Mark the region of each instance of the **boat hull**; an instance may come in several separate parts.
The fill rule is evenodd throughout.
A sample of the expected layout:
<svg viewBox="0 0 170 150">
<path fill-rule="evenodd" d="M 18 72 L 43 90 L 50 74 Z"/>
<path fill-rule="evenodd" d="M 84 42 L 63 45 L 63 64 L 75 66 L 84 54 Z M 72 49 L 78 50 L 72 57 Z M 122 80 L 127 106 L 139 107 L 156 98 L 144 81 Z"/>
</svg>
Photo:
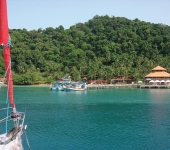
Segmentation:
<svg viewBox="0 0 170 150">
<path fill-rule="evenodd" d="M 8 140 L 7 134 L 4 134 L 0 135 L 0 150 L 2 149 L 3 150 L 23 150 L 22 141 L 21 139 L 22 131 L 19 131 L 16 136 L 15 138 L 13 134 L 12 135 L 12 136 L 9 140 L 9 142 L 6 141 L 8 141 L 7 138 Z"/>
<path fill-rule="evenodd" d="M 87 89 L 85 88 L 64 88 L 64 91 L 85 91 Z"/>
<path fill-rule="evenodd" d="M 57 86 L 53 86 L 49 89 L 52 91 L 64 91 L 64 90 L 63 86 L 59 86 L 61 85 Z"/>
</svg>

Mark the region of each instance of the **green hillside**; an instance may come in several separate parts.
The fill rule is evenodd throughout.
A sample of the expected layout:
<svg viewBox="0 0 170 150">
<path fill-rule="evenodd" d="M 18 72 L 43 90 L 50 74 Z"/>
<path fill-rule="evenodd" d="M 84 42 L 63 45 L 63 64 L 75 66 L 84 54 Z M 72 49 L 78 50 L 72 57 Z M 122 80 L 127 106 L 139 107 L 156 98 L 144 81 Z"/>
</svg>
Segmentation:
<svg viewBox="0 0 170 150">
<path fill-rule="evenodd" d="M 41 29 L 29 31 L 25 29 L 14 29 L 10 30 L 10 35 L 12 39 L 11 55 L 14 84 L 27 85 L 42 83 L 49 83 L 67 74 L 71 76 L 72 80 L 78 80 L 86 75 L 88 79 L 96 79 L 100 78 L 109 79 L 115 78 L 119 76 L 129 77 L 135 80 L 143 79 L 143 77 L 151 71 L 151 69 L 158 65 L 165 67 L 169 73 L 170 71 L 170 26 L 162 24 L 157 24 L 141 21 L 138 19 L 132 20 L 122 17 L 111 17 L 107 16 L 97 16 L 85 23 L 78 23 L 70 27 L 70 29 L 65 29 L 61 26 L 54 28 L 50 27 L 45 29 Z M 1 50 L 0 61 L 0 76 L 4 77 L 4 67 L 2 51 Z"/>
</svg>

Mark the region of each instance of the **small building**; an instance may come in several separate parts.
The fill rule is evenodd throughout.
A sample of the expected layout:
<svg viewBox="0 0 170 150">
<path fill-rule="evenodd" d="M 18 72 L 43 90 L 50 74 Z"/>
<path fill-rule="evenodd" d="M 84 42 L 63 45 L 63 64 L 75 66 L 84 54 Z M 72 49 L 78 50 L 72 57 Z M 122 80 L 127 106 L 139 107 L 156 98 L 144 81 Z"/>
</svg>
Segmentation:
<svg viewBox="0 0 170 150">
<path fill-rule="evenodd" d="M 166 70 L 166 69 L 160 66 L 156 66 L 158 67 L 153 68 L 151 72 L 150 74 L 149 72 L 149 74 L 145 76 L 145 84 L 158 85 L 163 85 L 170 84 L 170 75 Z"/>
<path fill-rule="evenodd" d="M 104 79 L 99 79 L 95 80 L 87 80 L 88 84 L 109 84 L 109 81 Z"/>
<path fill-rule="evenodd" d="M 125 78 L 121 76 L 119 76 L 119 77 L 115 79 L 111 79 L 111 83 L 120 83 L 131 84 L 133 80 L 129 78 Z"/>
</svg>

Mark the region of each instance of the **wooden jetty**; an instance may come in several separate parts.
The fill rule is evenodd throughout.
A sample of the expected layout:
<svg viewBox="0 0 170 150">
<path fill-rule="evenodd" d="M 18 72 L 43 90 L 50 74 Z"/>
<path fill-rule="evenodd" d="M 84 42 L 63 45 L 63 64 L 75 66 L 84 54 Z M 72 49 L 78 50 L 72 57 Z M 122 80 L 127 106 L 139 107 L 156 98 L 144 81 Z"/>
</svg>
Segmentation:
<svg viewBox="0 0 170 150">
<path fill-rule="evenodd" d="M 164 89 L 162 88 L 166 89 L 164 88 L 170 89 L 170 85 L 151 85 L 139 84 L 141 85 L 137 84 L 88 84 L 87 87 L 88 90 L 95 89 L 104 89 L 119 88 L 125 88 L 123 87 L 128 88 L 153 88 Z"/>
<path fill-rule="evenodd" d="M 87 87 L 87 89 L 90 89 L 88 90 L 93 89 L 105 89 L 116 88 L 127 87 L 125 88 L 133 87 L 137 87 L 137 85 L 135 84 L 88 84 Z"/>
<path fill-rule="evenodd" d="M 159 88 L 157 89 L 162 88 L 170 88 L 170 85 L 141 85 L 143 84 L 137 86 L 140 88 Z"/>
</svg>

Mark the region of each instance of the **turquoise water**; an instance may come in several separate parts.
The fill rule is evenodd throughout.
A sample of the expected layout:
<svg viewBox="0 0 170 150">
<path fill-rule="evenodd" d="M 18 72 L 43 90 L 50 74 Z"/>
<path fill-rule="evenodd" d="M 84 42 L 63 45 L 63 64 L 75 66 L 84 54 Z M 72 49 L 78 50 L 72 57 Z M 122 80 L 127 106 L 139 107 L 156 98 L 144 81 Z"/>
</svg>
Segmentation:
<svg viewBox="0 0 170 150">
<path fill-rule="evenodd" d="M 25 123 L 28 125 L 27 134 L 32 150 L 108 150 L 170 150 L 170 89 L 135 89 L 129 88 L 125 89 L 121 88 L 113 89 L 92 90 L 72 92 L 54 91 L 49 91 L 49 87 L 14 87 L 14 94 L 16 104 L 18 111 L 26 111 L 26 119 Z M 3 86 L 0 90 L 0 106 L 5 106 L 6 96 L 5 88 Z M 28 149 L 24 139 L 24 144 L 25 150 Z"/>
</svg>

